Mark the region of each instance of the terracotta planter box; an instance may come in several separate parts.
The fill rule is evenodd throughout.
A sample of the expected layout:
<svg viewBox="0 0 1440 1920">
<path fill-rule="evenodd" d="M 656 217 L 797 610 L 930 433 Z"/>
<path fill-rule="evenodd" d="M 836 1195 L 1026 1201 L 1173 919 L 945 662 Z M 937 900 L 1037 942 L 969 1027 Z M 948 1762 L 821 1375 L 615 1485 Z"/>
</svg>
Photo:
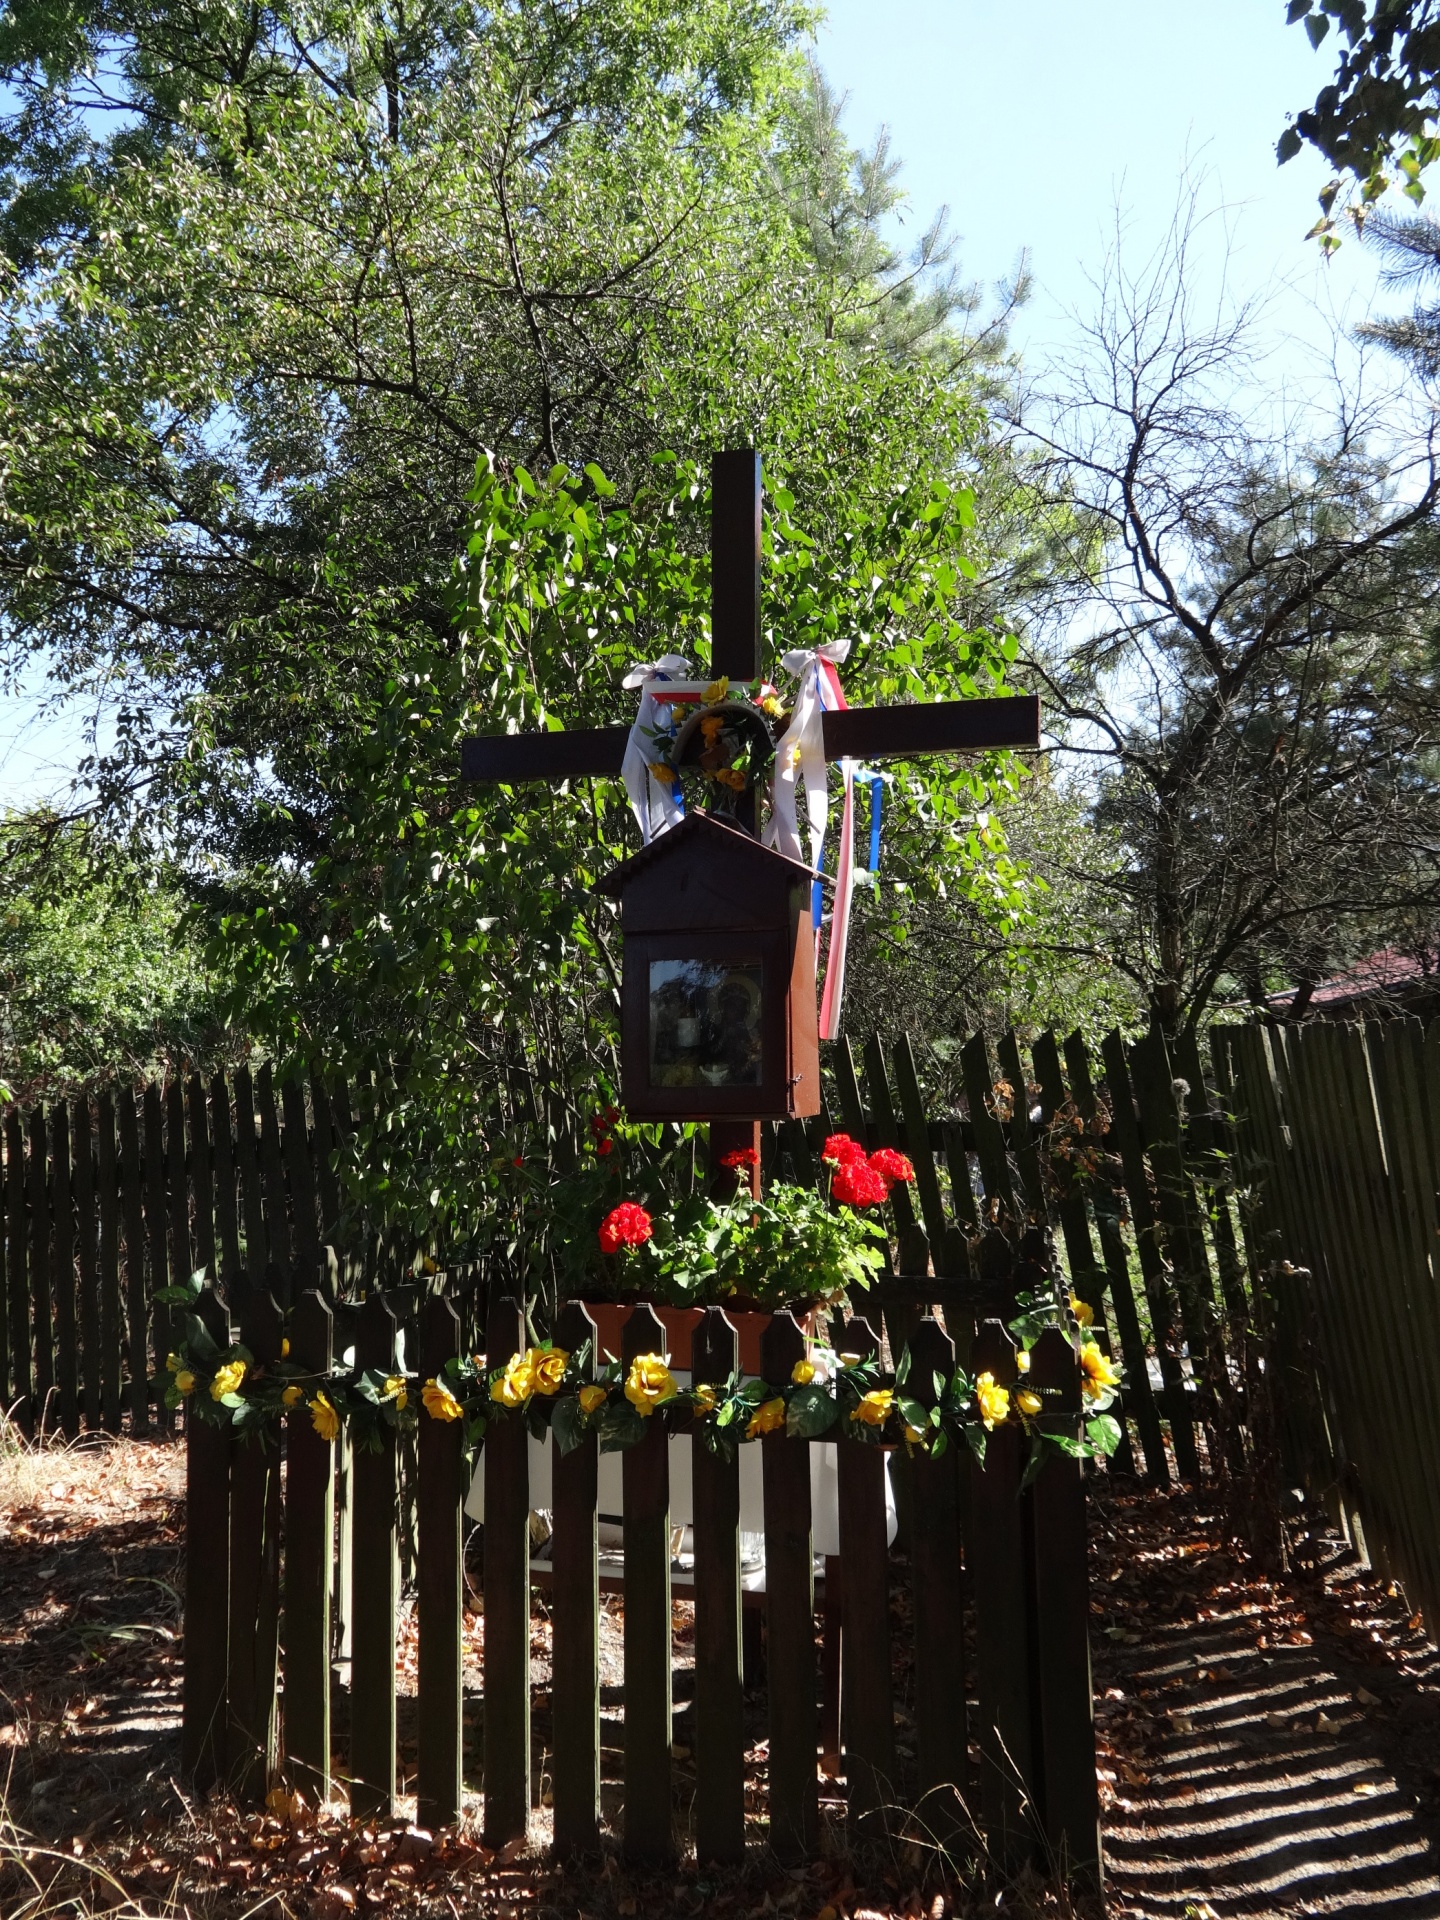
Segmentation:
<svg viewBox="0 0 1440 1920">
<path fill-rule="evenodd" d="M 704 1316 L 701 1308 L 680 1308 L 652 1303 L 652 1308 L 666 1330 L 670 1363 L 676 1369 L 688 1371 L 691 1365 L 693 1331 Z M 583 1302 L 596 1324 L 599 1352 L 620 1355 L 624 1325 L 641 1300 L 617 1301 L 587 1300 Z M 740 1365 L 743 1372 L 757 1375 L 761 1372 L 760 1341 L 773 1316 L 769 1311 L 726 1310 L 738 1333 Z"/>
</svg>

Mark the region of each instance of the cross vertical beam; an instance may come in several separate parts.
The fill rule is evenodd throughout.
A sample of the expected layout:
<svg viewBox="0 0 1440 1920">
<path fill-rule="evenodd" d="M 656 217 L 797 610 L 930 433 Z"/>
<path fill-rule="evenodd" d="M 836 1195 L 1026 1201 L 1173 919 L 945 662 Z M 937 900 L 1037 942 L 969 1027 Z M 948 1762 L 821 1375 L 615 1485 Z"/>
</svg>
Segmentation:
<svg viewBox="0 0 1440 1920">
<path fill-rule="evenodd" d="M 757 451 L 745 449 L 716 452 L 711 461 L 712 499 L 711 530 L 712 587 L 711 674 L 746 682 L 760 677 L 761 460 Z"/>
</svg>

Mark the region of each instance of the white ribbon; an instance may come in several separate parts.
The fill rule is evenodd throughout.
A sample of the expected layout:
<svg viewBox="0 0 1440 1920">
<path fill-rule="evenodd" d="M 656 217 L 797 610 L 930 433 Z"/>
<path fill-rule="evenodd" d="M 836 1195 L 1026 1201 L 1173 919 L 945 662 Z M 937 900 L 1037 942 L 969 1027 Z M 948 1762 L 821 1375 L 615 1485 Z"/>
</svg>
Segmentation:
<svg viewBox="0 0 1440 1920">
<path fill-rule="evenodd" d="M 799 681 L 789 726 L 778 744 L 772 788 L 772 815 L 765 842 L 791 858 L 808 865 L 818 873 L 828 816 L 827 779 L 823 732 L 824 697 L 821 661 L 837 666 L 847 658 L 851 642 L 846 638 L 811 649 L 795 649 L 784 654 L 781 666 Z M 809 847 L 802 846 L 798 814 L 799 784 L 804 785 Z"/>
<path fill-rule="evenodd" d="M 627 690 L 642 690 L 636 719 L 631 728 L 620 772 L 645 845 L 683 816 L 684 807 L 678 779 L 669 784 L 656 780 L 650 772 L 650 765 L 660 753 L 651 730 L 673 726 L 673 709 L 655 699 L 652 687 L 687 672 L 688 660 L 673 652 L 652 663 L 636 663 L 625 675 L 621 685 Z"/>
</svg>

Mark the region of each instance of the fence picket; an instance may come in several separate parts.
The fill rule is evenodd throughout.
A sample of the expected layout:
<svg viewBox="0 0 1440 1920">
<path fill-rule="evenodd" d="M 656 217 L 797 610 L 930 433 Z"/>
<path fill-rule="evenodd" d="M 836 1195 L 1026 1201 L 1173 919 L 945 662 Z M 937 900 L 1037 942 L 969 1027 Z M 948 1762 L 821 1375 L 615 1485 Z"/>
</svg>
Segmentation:
<svg viewBox="0 0 1440 1920">
<path fill-rule="evenodd" d="M 594 1853 L 599 1848 L 600 1771 L 597 1519 L 597 1442 L 592 1433 L 564 1456 L 552 1440 L 553 1529 L 551 1556 L 553 1623 L 552 1699 L 554 1831 L 556 1848 L 564 1858 Z M 555 1329 L 556 1343 L 574 1355 L 590 1347 L 583 1373 L 592 1378 L 598 1357 L 596 1325 L 582 1304 L 573 1300 L 559 1313 Z"/>
<path fill-rule="evenodd" d="M 186 1418 L 185 1604 L 183 1629 L 182 1768 L 202 1795 L 227 1774 L 226 1735 L 228 1700 L 232 1436 L 230 1430 L 203 1420 L 189 1407 Z M 196 1304 L 196 1314 L 221 1350 L 230 1345 L 229 1316 L 212 1287 L 207 1286 Z"/>
<path fill-rule="evenodd" d="M 914 1460 L 915 1502 L 912 1532 L 911 1567 L 915 1662 L 915 1714 L 919 1793 L 925 1829 L 945 1846 L 963 1829 L 967 1763 L 967 1738 L 963 1624 L 960 1616 L 961 1554 L 957 1452 L 949 1448 L 936 1458 L 921 1453 Z M 927 1409 L 938 1405 L 935 1375 L 946 1381 L 956 1366 L 954 1344 L 932 1316 L 921 1321 L 909 1343 L 910 1364 L 906 1390 Z"/>
<path fill-rule="evenodd" d="M 28 1246 L 36 1415 L 37 1427 L 48 1426 L 54 1415 L 52 1397 L 55 1387 L 50 1259 L 50 1192 L 47 1177 L 47 1133 L 44 1109 L 39 1104 L 31 1110 L 27 1132 L 28 1215 L 29 1223 Z"/>
<path fill-rule="evenodd" d="M 1030 1119 L 1030 1087 L 1013 1028 L 1000 1035 L 996 1043 L 996 1055 L 1001 1073 L 1013 1089 L 1010 1134 L 1016 1168 L 1020 1178 L 1021 1190 L 1029 1218 L 1033 1222 L 1046 1220 L 1047 1204 L 1041 1168 L 1039 1143 Z"/>
<path fill-rule="evenodd" d="M 988 1434 L 984 1466 L 970 1462 L 972 1528 L 965 1543 L 971 1568 L 978 1644 L 984 1650 L 978 1673 L 978 1727 L 980 1807 L 988 1851 L 997 1872 L 1010 1875 L 1026 1861 L 1032 1846 L 1026 1815 L 1026 1785 L 1035 1778 L 1032 1726 L 1032 1672 L 1022 1531 L 1024 1516 L 1020 1493 L 1022 1436 L 1012 1428 L 997 1428 Z M 1018 1376 L 1014 1345 L 1003 1323 L 986 1319 L 977 1330 L 971 1363 L 976 1374 L 989 1372 L 997 1385 L 1011 1389 Z"/>
<path fill-rule="evenodd" d="M 924 1225 L 930 1244 L 938 1253 L 944 1242 L 948 1227 L 923 1098 L 920 1089 L 911 1038 L 903 1032 L 893 1045 L 892 1056 L 895 1078 L 904 1125 L 903 1145 L 915 1168 L 917 1191 Z"/>
<path fill-rule="evenodd" d="M 168 1209 L 166 1202 L 164 1110 L 158 1085 L 150 1081 L 142 1094 L 143 1136 L 142 1184 L 145 1243 L 145 1269 L 148 1285 L 153 1371 L 156 1378 L 164 1374 L 166 1357 L 171 1348 L 169 1308 L 155 1296 L 169 1285 L 167 1266 Z M 155 1419 L 162 1432 L 171 1432 L 174 1418 L 157 1395 Z"/>
<path fill-rule="evenodd" d="M 243 1234 L 243 1259 L 250 1271 L 262 1271 L 273 1255 L 267 1237 L 261 1184 L 253 1084 L 248 1068 L 241 1066 L 233 1074 L 235 1115 L 234 1160 L 240 1195 L 240 1216 Z"/>
<path fill-rule="evenodd" d="M 213 1160 L 210 1127 L 203 1080 L 197 1075 L 191 1075 L 186 1086 L 186 1112 L 189 1143 L 189 1184 L 193 1210 L 193 1258 L 195 1267 L 213 1277 L 217 1270 Z"/>
<path fill-rule="evenodd" d="M 497 1849 L 525 1834 L 530 1802 L 530 1568 L 527 1434 L 520 1419 L 496 1419 L 488 1429 L 482 1457 L 485 1501 L 484 1581 L 484 1831 L 486 1844 Z M 487 1326 L 487 1364 L 500 1366 L 526 1345 L 526 1328 L 521 1304 L 507 1296 L 492 1303 Z"/>
<path fill-rule="evenodd" d="M 814 1585 L 809 1451 L 781 1433 L 760 1440 L 765 1533 L 770 1829 L 770 1844 L 780 1861 L 791 1865 L 813 1854 L 819 1832 Z M 761 1368 L 766 1380 L 786 1382 L 805 1353 L 805 1337 L 792 1314 L 775 1314 L 761 1336 Z"/>
<path fill-rule="evenodd" d="M 419 1823 L 430 1830 L 449 1825 L 459 1817 L 462 1792 L 462 1508 L 465 1492 L 463 1424 L 430 1417 L 420 1408 L 418 1435 L 418 1719 L 419 1727 L 417 1809 Z M 459 1320 L 449 1300 L 433 1295 L 423 1307 L 420 1352 L 422 1380 L 436 1379 L 461 1350 Z"/>
<path fill-rule="evenodd" d="M 844 1435 L 837 1441 L 837 1462 L 842 1611 L 842 1730 L 847 1782 L 847 1820 L 866 1831 L 886 1830 L 886 1809 L 894 1802 L 896 1778 L 889 1625 L 888 1554 L 885 1491 L 886 1455 L 878 1448 Z M 881 1343 L 872 1325 L 859 1317 L 847 1319 L 841 1335 L 842 1351 L 863 1357 L 878 1355 Z"/>
<path fill-rule="evenodd" d="M 121 1201 L 115 1106 L 111 1093 L 101 1093 L 96 1104 L 96 1168 L 99 1208 L 98 1274 L 100 1299 L 101 1417 L 106 1431 L 119 1431 L 123 1406 L 122 1387 L 124 1328 L 124 1309 L 120 1273 Z"/>
<path fill-rule="evenodd" d="M 695 1730 L 697 1782 L 694 1809 L 696 1854 L 699 1862 L 736 1863 L 744 1857 L 744 1732 L 741 1632 L 739 1460 L 725 1460 L 706 1445 L 703 1418 L 692 1439 L 693 1549 L 695 1612 Z M 711 1307 L 691 1337 L 693 1382 L 725 1385 L 740 1362 L 736 1328 L 719 1308 Z"/>
<path fill-rule="evenodd" d="M 278 1435 L 268 1422 L 260 1422 L 234 1450 L 231 1466 L 227 1691 L 226 1765 L 233 1786 L 240 1800 L 255 1803 L 263 1796 L 274 1769 L 277 1751 L 277 1704 L 281 1496 L 281 1457 Z M 271 1364 L 280 1357 L 282 1322 L 277 1304 L 262 1288 L 238 1284 L 238 1337 L 261 1365 Z"/>
<path fill-rule="evenodd" d="M 34 1431 L 33 1382 L 29 1328 L 29 1302 L 26 1249 L 25 1167 L 23 1130 L 19 1112 L 12 1107 L 5 1120 L 6 1162 L 6 1264 L 8 1295 L 10 1370 L 7 1407 L 25 1434 Z"/>
<path fill-rule="evenodd" d="M 283 1145 L 293 1223 L 294 1260 L 299 1271 L 308 1275 L 317 1272 L 322 1241 L 319 1221 L 319 1203 L 307 1116 L 304 1083 L 292 1075 L 281 1086 L 281 1106 L 283 1118 Z"/>
<path fill-rule="evenodd" d="M 79 1302 L 81 1400 L 85 1429 L 96 1432 L 102 1424 L 100 1317 L 94 1138 L 91 1104 L 82 1097 L 73 1103 L 71 1137 L 72 1179 L 75 1207 Z"/>
<path fill-rule="evenodd" d="M 622 1455 L 625 1601 L 624 1644 L 625 1719 L 624 1724 L 625 1819 L 623 1844 L 626 1861 L 668 1864 L 676 1857 L 671 1802 L 672 1677 L 668 1440 L 660 1423 L 651 1420 L 643 1440 Z M 665 1330 L 651 1308 L 642 1304 L 632 1311 L 622 1332 L 622 1358 L 628 1367 L 639 1355 L 668 1353 Z"/>
<path fill-rule="evenodd" d="M 983 1034 L 975 1034 L 961 1050 L 962 1075 L 969 1115 L 970 1130 L 983 1186 L 985 1223 L 989 1225 L 1019 1225 L 1002 1127 L 994 1109 L 998 1076 L 990 1061 L 988 1044 Z"/>
<path fill-rule="evenodd" d="M 352 1450 L 353 1514 L 352 1537 L 350 1716 L 350 1810 L 356 1818 L 386 1819 L 393 1809 L 396 1786 L 396 1717 L 395 1694 L 396 1618 L 398 1591 L 397 1483 L 395 1434 L 384 1422 L 378 1422 L 378 1447 L 354 1446 Z M 390 1371 L 395 1365 L 395 1317 L 384 1297 L 376 1291 L 358 1313 L 355 1338 L 357 1367 Z"/>
<path fill-rule="evenodd" d="M 215 1222 L 216 1258 L 222 1273 L 238 1270 L 241 1263 L 241 1246 L 238 1208 L 236 1135 L 232 1125 L 230 1090 L 223 1075 L 217 1073 L 211 1081 L 209 1106 L 215 1202 Z"/>
<path fill-rule="evenodd" d="M 1027 1503 L 1034 1571 L 1036 1687 L 1042 1756 L 1041 1797 L 1049 1855 L 1067 1875 L 1095 1887 L 1102 1871 L 1088 1623 L 1089 1607 L 1084 1486 L 1080 1461 L 1051 1450 L 1029 1492 Z M 1029 1384 L 1046 1396 L 1045 1429 L 1075 1437 L 1079 1435 L 1082 1401 L 1076 1352 L 1061 1330 L 1051 1327 L 1032 1347 Z"/>
<path fill-rule="evenodd" d="M 334 1524 L 333 1488 L 334 1444 L 317 1430 L 307 1400 L 301 1399 L 286 1417 L 286 1470 L 284 1604 L 285 1626 L 285 1749 L 292 1779 L 316 1805 L 329 1795 L 331 1746 L 330 1679 L 330 1590 Z M 333 1355 L 333 1316 L 323 1297 L 313 1288 L 301 1294 L 290 1317 L 290 1359 L 311 1374 L 328 1375 Z"/>
<path fill-rule="evenodd" d="M 77 1340 L 75 1233 L 69 1108 L 62 1099 L 51 1109 L 50 1146 L 51 1229 L 50 1264 L 53 1291 L 57 1402 L 60 1424 L 67 1437 L 77 1437 L 80 1427 L 80 1407 Z"/>
<path fill-rule="evenodd" d="M 1143 1146 L 1122 1039 L 1118 1032 L 1111 1032 L 1101 1044 L 1110 1100 L 1112 1137 L 1120 1154 L 1157 1359 L 1161 1373 L 1177 1468 L 1182 1479 L 1198 1481 L 1200 1471 L 1183 1371 L 1174 1334 L 1158 1220 L 1151 1199 Z"/>
<path fill-rule="evenodd" d="M 271 1064 L 264 1062 L 255 1076 L 254 1096 L 260 1124 L 259 1161 L 270 1259 L 288 1279 L 295 1257 L 294 1241 L 291 1233 L 285 1171 Z"/>
</svg>

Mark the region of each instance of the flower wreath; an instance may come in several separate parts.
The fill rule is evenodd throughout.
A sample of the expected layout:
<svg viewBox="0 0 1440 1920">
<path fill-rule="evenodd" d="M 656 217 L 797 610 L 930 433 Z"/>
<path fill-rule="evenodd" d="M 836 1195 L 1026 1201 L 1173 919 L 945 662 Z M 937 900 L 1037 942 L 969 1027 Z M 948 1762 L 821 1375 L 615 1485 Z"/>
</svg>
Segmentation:
<svg viewBox="0 0 1440 1920">
<path fill-rule="evenodd" d="M 740 1443 L 779 1433 L 806 1441 L 828 1435 L 938 1456 L 963 1443 L 983 1466 L 988 1435 L 998 1427 L 1019 1427 L 1030 1439 L 1024 1485 L 1038 1472 L 1048 1446 L 1076 1458 L 1109 1455 L 1121 1440 L 1121 1425 L 1109 1411 L 1121 1384 L 1121 1372 L 1088 1334 L 1089 1309 L 1072 1295 L 1070 1306 L 1081 1327 L 1082 1432 L 1044 1406 L 1058 1391 L 1027 1385 L 1030 1346 L 1060 1315 L 1055 1306 L 1029 1306 L 1009 1329 L 1017 1341 L 1020 1377 L 1011 1388 L 998 1384 L 990 1371 L 933 1373 L 929 1404 L 910 1392 L 912 1355 L 907 1347 L 892 1379 L 870 1357 L 841 1355 L 832 1373 L 812 1359 L 801 1359 L 781 1386 L 735 1372 L 724 1383 L 680 1386 L 662 1355 L 650 1353 L 594 1366 L 591 1341 L 572 1353 L 544 1340 L 493 1366 L 480 1355 L 451 1358 L 437 1375 L 424 1380 L 375 1368 L 308 1372 L 292 1360 L 285 1340 L 278 1360 L 262 1364 L 241 1344 L 222 1350 L 193 1311 L 185 1316 L 185 1334 L 166 1362 L 165 1405 L 186 1405 L 201 1420 L 249 1434 L 304 1405 L 320 1438 L 333 1442 L 344 1424 L 357 1447 L 378 1451 L 386 1428 L 405 1432 L 416 1425 L 415 1397 L 432 1420 L 463 1423 L 466 1445 L 478 1448 L 493 1421 L 519 1416 L 535 1439 L 552 1436 L 563 1455 L 594 1435 L 602 1452 L 623 1451 L 641 1442 L 657 1415 L 666 1432 L 698 1432 L 708 1449 L 729 1461 Z M 191 1288 L 166 1290 L 192 1304 L 204 1275 L 196 1275 Z"/>
</svg>

